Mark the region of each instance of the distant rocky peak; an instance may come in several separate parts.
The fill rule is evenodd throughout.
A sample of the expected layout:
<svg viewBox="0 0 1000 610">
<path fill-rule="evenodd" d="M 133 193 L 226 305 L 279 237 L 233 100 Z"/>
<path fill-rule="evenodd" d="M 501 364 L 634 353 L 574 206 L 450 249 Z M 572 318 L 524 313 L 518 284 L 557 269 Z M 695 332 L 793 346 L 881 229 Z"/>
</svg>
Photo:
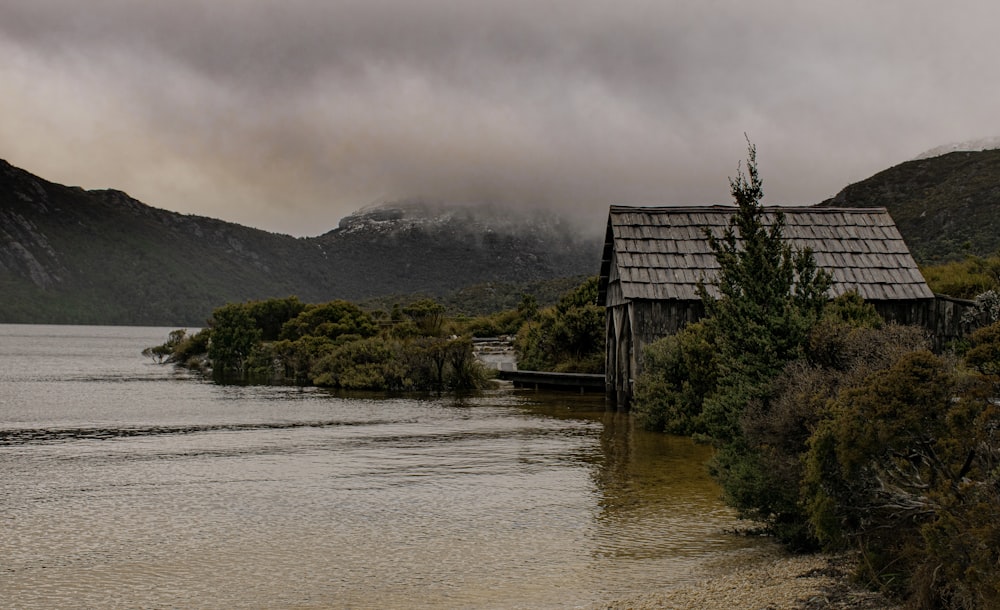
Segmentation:
<svg viewBox="0 0 1000 610">
<path fill-rule="evenodd" d="M 385 224 L 410 224 L 437 221 L 444 217 L 448 217 L 456 206 L 446 206 L 442 204 L 433 204 L 418 200 L 404 200 L 402 201 L 377 203 L 366 206 L 341 219 L 338 228 L 342 230 L 348 230 Z"/>
<path fill-rule="evenodd" d="M 492 204 L 463 204 L 436 202 L 414 199 L 375 204 L 362 208 L 340 220 L 338 228 L 331 233 L 346 234 L 360 232 L 373 232 L 386 233 L 421 228 L 429 230 L 440 229 L 462 229 L 476 233 L 494 233 L 530 235 L 539 232 L 567 232 L 567 220 L 552 212 L 520 207 L 509 207 Z"/>
<path fill-rule="evenodd" d="M 963 142 L 949 144 L 936 147 L 917 156 L 912 160 L 918 160 L 931 158 L 958 151 L 975 152 L 987 150 L 1000 149 L 1000 136 L 970 140 Z"/>
</svg>

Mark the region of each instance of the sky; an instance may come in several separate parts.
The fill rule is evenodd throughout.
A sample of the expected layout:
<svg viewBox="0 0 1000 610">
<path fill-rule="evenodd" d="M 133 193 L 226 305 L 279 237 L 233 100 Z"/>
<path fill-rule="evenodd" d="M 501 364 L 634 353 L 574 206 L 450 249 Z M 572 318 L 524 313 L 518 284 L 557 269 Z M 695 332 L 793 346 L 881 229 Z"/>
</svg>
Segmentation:
<svg viewBox="0 0 1000 610">
<path fill-rule="evenodd" d="M 940 145 L 1000 135 L 999 3 L 994 0 L 754 0 L 170 0 L 5 0 L 0 5 L 0 157 L 47 180 L 92 189 L 115 187 L 152 206 L 299 236 L 320 235 L 359 207 L 405 199 L 552 209 L 601 228 L 609 205 L 698 205 L 730 202 L 729 183 L 746 157 L 747 137 L 756 145 L 766 204 L 813 204 L 833 196 L 842 188 Z"/>
</svg>

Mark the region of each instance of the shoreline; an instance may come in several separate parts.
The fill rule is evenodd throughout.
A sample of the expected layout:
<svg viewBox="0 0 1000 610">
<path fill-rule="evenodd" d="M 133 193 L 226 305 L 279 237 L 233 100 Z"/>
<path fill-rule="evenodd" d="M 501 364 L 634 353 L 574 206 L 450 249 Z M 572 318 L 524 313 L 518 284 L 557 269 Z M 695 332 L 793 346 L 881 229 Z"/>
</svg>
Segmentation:
<svg viewBox="0 0 1000 610">
<path fill-rule="evenodd" d="M 755 551 L 752 557 L 731 557 L 707 564 L 705 577 L 699 581 L 626 597 L 593 606 L 592 610 L 617 610 L 686 609 L 721 610 L 753 609 L 768 610 L 817 610 L 822 609 L 845 610 L 898 610 L 902 607 L 893 603 L 880 594 L 866 590 L 852 582 L 851 577 L 857 560 L 854 554 L 827 555 L 823 554 L 794 555 L 781 551 L 777 552 Z"/>
</svg>

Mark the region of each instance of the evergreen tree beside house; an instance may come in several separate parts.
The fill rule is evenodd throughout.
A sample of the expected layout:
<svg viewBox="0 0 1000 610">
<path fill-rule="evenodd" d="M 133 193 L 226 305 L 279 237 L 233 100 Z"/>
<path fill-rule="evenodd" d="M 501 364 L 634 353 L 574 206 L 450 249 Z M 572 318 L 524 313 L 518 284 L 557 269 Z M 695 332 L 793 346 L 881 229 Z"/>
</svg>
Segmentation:
<svg viewBox="0 0 1000 610">
<path fill-rule="evenodd" d="M 674 334 L 687 325 L 702 319 L 707 313 L 698 287 L 702 284 L 712 299 L 721 295 L 715 283 L 721 266 L 711 240 L 721 244 L 739 207 L 718 205 L 693 207 L 638 207 L 616 206 L 610 207 L 599 281 L 599 303 L 606 308 L 606 389 L 619 408 L 627 409 L 633 397 L 633 380 L 641 373 L 643 349 L 657 339 Z M 758 214 L 764 230 L 769 230 L 782 217 L 781 238 L 793 251 L 811 251 L 817 268 L 830 274 L 829 298 L 854 291 L 874 306 L 885 320 L 934 327 L 942 342 L 960 333 L 960 307 L 934 298 L 887 210 L 875 208 L 763 207 L 757 201 Z M 733 243 L 738 247 L 741 242 L 737 226 Z"/>
</svg>

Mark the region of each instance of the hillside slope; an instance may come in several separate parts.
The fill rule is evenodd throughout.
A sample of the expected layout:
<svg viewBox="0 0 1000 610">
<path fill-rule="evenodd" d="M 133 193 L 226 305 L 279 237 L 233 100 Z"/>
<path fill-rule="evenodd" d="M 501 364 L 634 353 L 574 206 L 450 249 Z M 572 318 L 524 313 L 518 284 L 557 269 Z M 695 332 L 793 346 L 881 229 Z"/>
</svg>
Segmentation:
<svg viewBox="0 0 1000 610">
<path fill-rule="evenodd" d="M 985 256 L 997 252 L 1000 247 L 1000 150 L 963 151 L 909 161 L 880 172 L 867 179 L 849 186 L 821 205 L 855 207 L 884 207 L 888 209 L 918 263 L 924 265 L 958 259 L 967 254 Z"/>
<path fill-rule="evenodd" d="M 90 191 L 54 184 L 0 160 L 0 322 L 35 323 L 200 325 L 214 308 L 228 301 L 295 295 L 306 301 L 351 300 L 414 292 L 438 296 L 481 282 L 521 282 L 595 273 L 599 265 L 600 245 L 597 235 L 579 238 L 567 225 L 531 217 L 503 218 L 502 211 L 490 210 L 482 221 L 473 211 L 458 213 L 412 205 L 371 210 L 346 218 L 338 229 L 316 238 L 294 238 L 208 218 L 154 209 L 116 190 Z"/>
</svg>

